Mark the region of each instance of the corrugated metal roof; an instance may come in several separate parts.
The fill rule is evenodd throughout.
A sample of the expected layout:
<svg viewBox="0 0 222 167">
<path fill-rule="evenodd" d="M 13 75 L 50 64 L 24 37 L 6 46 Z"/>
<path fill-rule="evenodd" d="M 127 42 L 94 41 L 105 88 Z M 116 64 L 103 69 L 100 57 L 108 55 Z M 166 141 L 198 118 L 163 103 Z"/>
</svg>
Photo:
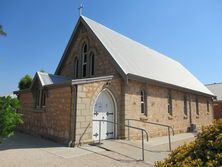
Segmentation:
<svg viewBox="0 0 222 167">
<path fill-rule="evenodd" d="M 98 23 L 86 17 L 82 16 L 82 18 L 92 31 L 97 37 L 113 58 L 125 74 L 132 74 L 138 76 L 173 85 L 210 95 L 214 94 L 211 92 L 196 78 L 184 67 L 178 62 L 145 46 L 126 37 Z"/>
<path fill-rule="evenodd" d="M 222 99 L 222 83 L 213 83 L 215 84 L 210 84 L 206 85 L 207 88 L 217 96 L 217 100 L 221 101 Z"/>
<path fill-rule="evenodd" d="M 42 85 L 43 86 L 55 84 L 60 84 L 66 82 L 64 81 L 72 80 L 69 78 L 65 77 L 56 75 L 50 74 L 43 72 L 37 72 L 37 74 Z"/>
</svg>

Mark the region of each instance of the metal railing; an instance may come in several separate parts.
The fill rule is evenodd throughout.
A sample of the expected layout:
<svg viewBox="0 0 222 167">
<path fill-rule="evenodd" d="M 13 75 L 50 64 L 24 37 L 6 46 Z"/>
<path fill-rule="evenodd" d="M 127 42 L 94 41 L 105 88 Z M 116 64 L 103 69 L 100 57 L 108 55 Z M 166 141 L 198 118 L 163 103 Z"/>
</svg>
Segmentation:
<svg viewBox="0 0 222 167">
<path fill-rule="evenodd" d="M 94 122 L 99 122 L 99 143 L 101 143 L 101 122 L 105 122 L 110 123 L 116 125 L 128 127 L 128 129 L 130 128 L 139 130 L 141 131 L 142 141 L 142 161 L 144 161 L 144 132 L 146 135 L 147 143 L 148 141 L 149 140 L 147 131 L 145 129 L 132 126 L 119 123 L 105 120 L 91 120 Z"/>
<path fill-rule="evenodd" d="M 168 131 L 168 135 L 169 145 L 169 150 L 172 151 L 171 142 L 171 137 L 170 128 L 174 137 L 174 131 L 173 127 L 165 124 L 163 124 L 152 122 L 147 121 L 143 120 L 131 119 L 124 119 L 128 122 L 128 126 L 130 126 L 130 121 L 134 121 L 143 123 L 155 125 L 165 127 L 167 127 Z M 130 132 L 129 127 L 128 129 L 128 138 L 129 140 Z"/>
</svg>

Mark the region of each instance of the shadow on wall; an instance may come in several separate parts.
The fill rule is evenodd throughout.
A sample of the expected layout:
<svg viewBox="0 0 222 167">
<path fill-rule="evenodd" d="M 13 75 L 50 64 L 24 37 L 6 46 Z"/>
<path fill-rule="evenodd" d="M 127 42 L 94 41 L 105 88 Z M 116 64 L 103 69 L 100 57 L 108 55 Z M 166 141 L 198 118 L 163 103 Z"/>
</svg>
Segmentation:
<svg viewBox="0 0 222 167">
<path fill-rule="evenodd" d="M 81 142 L 83 137 L 88 129 L 90 125 L 90 123 L 89 123 L 80 137 L 78 146 L 81 146 L 82 143 Z"/>
<path fill-rule="evenodd" d="M 65 145 L 59 144 L 45 139 L 39 138 L 41 137 L 31 136 L 23 133 L 17 132 L 16 132 L 14 136 L 12 136 L 9 138 L 5 140 L 2 141 L 4 142 L 0 144 L 0 151 L 2 150 L 17 149 L 21 149 L 38 148 L 43 148 L 60 147 L 65 147 Z"/>
</svg>

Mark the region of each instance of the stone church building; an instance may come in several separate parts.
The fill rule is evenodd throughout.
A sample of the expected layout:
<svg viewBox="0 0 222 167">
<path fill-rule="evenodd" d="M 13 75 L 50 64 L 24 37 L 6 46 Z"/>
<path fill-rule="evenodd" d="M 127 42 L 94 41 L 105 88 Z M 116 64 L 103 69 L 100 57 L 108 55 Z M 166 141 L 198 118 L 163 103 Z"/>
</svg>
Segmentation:
<svg viewBox="0 0 222 167">
<path fill-rule="evenodd" d="M 29 89 L 19 91 L 15 91 L 21 101 L 21 107 L 19 111 L 23 114 L 24 119 L 24 123 L 19 129 L 25 132 L 42 136 L 60 142 L 74 145 L 84 143 L 89 143 L 98 140 L 100 129 L 101 139 L 118 138 L 126 138 L 128 134 L 128 129 L 123 125 L 130 122 L 130 126 L 143 128 L 148 132 L 150 137 L 157 136 L 166 135 L 166 128 L 146 123 L 144 122 L 151 122 L 168 125 L 172 126 L 176 133 L 180 133 L 190 131 L 199 126 L 210 124 L 213 120 L 212 101 L 213 94 L 197 79 L 184 67 L 178 62 L 122 35 L 84 16 L 80 17 L 54 74 L 50 74 L 43 72 L 37 72 Z M 129 134 L 132 139 L 137 139 L 141 137 L 139 131 L 132 129 Z M 99 122 L 95 120 L 104 120 L 99 128 Z"/>
</svg>

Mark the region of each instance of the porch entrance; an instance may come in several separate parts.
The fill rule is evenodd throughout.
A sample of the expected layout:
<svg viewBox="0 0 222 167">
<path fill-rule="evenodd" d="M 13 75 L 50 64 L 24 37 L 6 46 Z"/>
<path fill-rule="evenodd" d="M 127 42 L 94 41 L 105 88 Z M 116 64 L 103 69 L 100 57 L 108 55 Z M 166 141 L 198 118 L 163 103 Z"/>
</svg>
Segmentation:
<svg viewBox="0 0 222 167">
<path fill-rule="evenodd" d="M 93 120 L 105 120 L 104 122 L 93 121 L 93 128 L 92 126 L 93 131 L 92 136 L 93 140 L 99 140 L 99 131 L 101 131 L 101 139 L 107 139 L 114 138 L 115 136 L 115 125 L 106 121 L 116 122 L 114 121 L 115 115 L 115 104 L 113 98 L 109 92 L 108 90 L 103 90 L 98 96 L 94 105 L 93 112 Z M 100 126 L 99 124 L 101 124 L 101 128 Z"/>
</svg>

